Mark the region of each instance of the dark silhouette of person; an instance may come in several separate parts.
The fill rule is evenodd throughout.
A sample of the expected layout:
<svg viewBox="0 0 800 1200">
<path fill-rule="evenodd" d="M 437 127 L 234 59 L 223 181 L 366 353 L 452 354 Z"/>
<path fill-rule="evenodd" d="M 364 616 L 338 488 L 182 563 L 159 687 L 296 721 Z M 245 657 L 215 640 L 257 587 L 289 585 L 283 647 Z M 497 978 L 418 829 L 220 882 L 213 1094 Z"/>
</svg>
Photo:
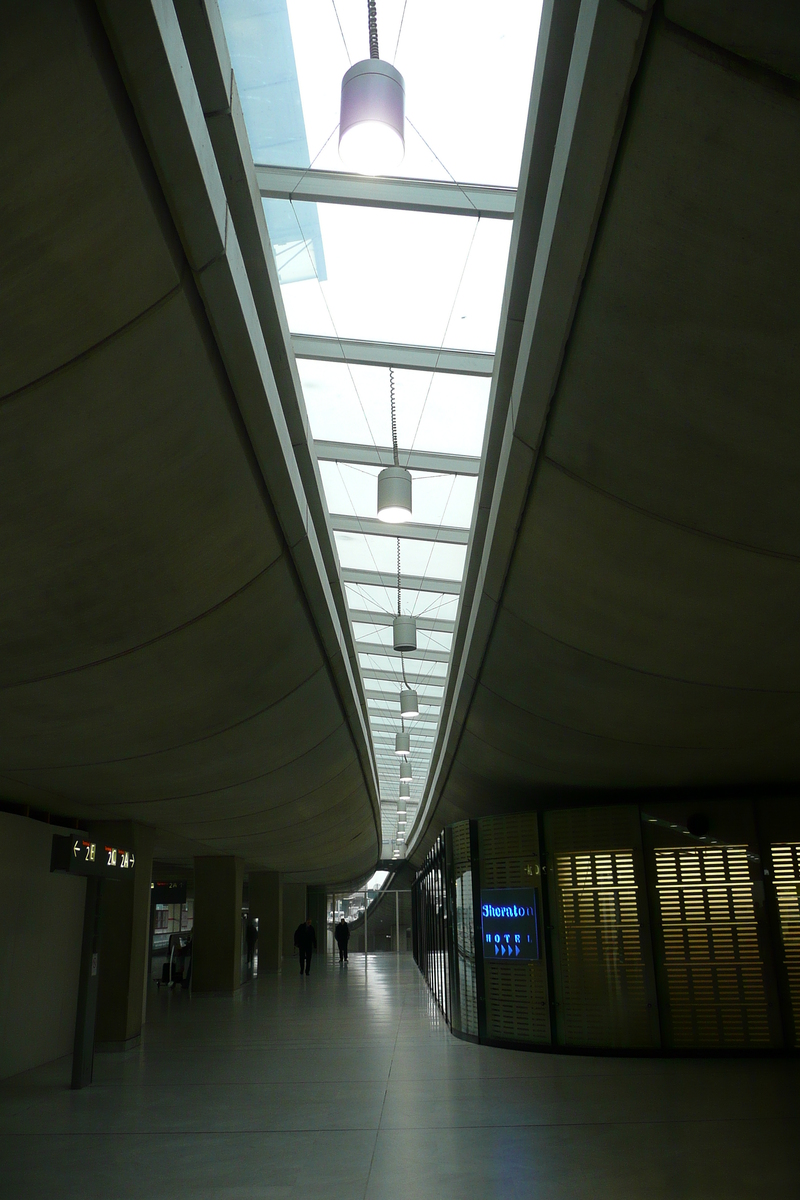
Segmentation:
<svg viewBox="0 0 800 1200">
<path fill-rule="evenodd" d="M 298 948 L 300 961 L 300 974 L 309 974 L 312 954 L 317 945 L 316 935 L 310 917 L 299 925 L 294 934 L 294 945 Z"/>
<path fill-rule="evenodd" d="M 350 936 L 349 926 L 344 918 L 335 926 L 335 937 L 339 951 L 339 963 L 348 961 L 348 944 Z"/>
</svg>

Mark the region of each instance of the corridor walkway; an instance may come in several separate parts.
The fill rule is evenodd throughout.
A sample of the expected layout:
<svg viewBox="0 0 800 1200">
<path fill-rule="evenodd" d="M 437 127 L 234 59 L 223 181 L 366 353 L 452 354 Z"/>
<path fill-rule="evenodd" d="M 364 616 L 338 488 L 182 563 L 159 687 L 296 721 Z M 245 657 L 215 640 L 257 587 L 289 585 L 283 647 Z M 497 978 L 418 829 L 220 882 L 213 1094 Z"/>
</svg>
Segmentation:
<svg viewBox="0 0 800 1200">
<path fill-rule="evenodd" d="M 184 1200 L 273 1200 L 640 1200 L 752 1200 L 797 1195 L 798 1091 L 800 1064 L 796 1061 L 616 1059 L 503 1051 L 469 1045 L 450 1036 L 409 956 L 352 957 L 347 969 L 316 960 L 309 978 L 299 978 L 290 964 L 281 977 L 264 977 L 232 999 L 152 994 L 143 1046 L 126 1054 L 98 1056 L 93 1087 L 70 1093 L 66 1059 L 0 1084 L 0 1195 L 5 1200 Z"/>
</svg>

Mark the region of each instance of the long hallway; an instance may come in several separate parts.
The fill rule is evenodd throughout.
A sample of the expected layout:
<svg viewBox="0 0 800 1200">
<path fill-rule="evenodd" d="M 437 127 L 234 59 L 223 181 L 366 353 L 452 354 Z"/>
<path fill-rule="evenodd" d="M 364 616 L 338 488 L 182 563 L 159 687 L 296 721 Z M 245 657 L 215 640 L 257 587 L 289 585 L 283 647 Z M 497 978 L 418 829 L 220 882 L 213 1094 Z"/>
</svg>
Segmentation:
<svg viewBox="0 0 800 1200">
<path fill-rule="evenodd" d="M 528 1053 L 475 1046 L 450 1036 L 410 956 L 353 956 L 347 968 L 316 958 L 309 978 L 298 978 L 291 962 L 280 976 L 265 976 L 230 999 L 152 993 L 142 1046 L 125 1054 L 96 1056 L 94 1085 L 81 1092 L 69 1091 L 67 1059 L 0 1084 L 0 1157 L 3 1200 L 147 1198 L 346 1200 L 519 1200 L 535 1196 L 548 1200 L 729 1200 L 793 1194 L 796 1185 L 797 1103 L 800 1063 L 784 1059 L 629 1059 Z"/>
</svg>

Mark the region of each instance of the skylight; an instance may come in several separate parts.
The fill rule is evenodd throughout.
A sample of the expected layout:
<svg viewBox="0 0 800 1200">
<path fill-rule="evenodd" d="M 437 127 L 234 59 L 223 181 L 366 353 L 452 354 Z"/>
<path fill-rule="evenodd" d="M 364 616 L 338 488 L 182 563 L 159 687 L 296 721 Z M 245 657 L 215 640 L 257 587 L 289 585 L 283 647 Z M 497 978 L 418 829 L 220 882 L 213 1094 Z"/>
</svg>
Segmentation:
<svg viewBox="0 0 800 1200">
<path fill-rule="evenodd" d="M 513 193 L 493 192 L 497 199 L 479 214 L 467 185 L 513 189 L 518 179 L 541 9 L 538 0 L 435 0 L 377 0 L 380 57 L 403 73 L 406 92 L 406 151 L 395 178 L 424 181 L 414 185 L 359 176 L 359 187 L 349 184 L 337 151 L 341 78 L 351 64 L 369 57 L 366 0 L 219 0 L 255 163 L 267 168 L 297 167 L 293 184 L 281 183 L 288 173 L 263 171 L 258 178 L 339 562 L 365 694 L 379 780 L 384 844 L 402 857 L 425 790 L 444 694 L 475 501 L 512 224 Z M 377 476 L 395 461 L 413 476 L 413 513 L 405 526 L 386 525 L 377 519 Z M 418 690 L 419 716 L 405 724 L 411 738 L 410 798 L 400 798 L 395 733 L 401 730 L 399 695 L 402 686 Z M 402 613 L 416 618 L 416 649 L 401 655 L 393 650 L 392 620 L 398 610 L 398 549 Z M 398 459 L 393 459 L 388 367 L 393 367 Z M 310 200 L 295 197 L 298 178 Z"/>
</svg>

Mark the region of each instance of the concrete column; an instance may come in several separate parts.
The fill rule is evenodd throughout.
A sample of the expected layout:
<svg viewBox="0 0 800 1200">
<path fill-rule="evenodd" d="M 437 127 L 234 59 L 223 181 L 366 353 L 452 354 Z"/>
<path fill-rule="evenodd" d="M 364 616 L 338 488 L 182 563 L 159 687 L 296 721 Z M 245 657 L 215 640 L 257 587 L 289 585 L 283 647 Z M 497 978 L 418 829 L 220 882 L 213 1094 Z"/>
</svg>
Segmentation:
<svg viewBox="0 0 800 1200">
<path fill-rule="evenodd" d="M 306 885 L 302 883 L 282 883 L 282 952 L 284 958 L 291 958 L 294 952 L 293 938 L 296 927 L 306 919 Z"/>
<path fill-rule="evenodd" d="M 279 872 L 257 871 L 249 874 L 249 906 L 250 918 L 258 918 L 258 974 L 279 971 L 281 963 L 282 924 L 282 892 Z"/>
<path fill-rule="evenodd" d="M 100 911 L 100 948 L 95 1043 L 97 1051 L 129 1049 L 139 1043 L 143 1019 L 150 915 L 150 890 L 154 837 L 154 830 L 134 821 L 92 823 L 90 831 L 100 844 L 131 850 L 136 854 L 133 880 L 105 880 Z"/>
<path fill-rule="evenodd" d="M 234 993 L 241 985 L 241 921 L 244 860 L 231 856 L 195 857 L 195 891 L 194 904 L 192 989 L 198 992 Z"/>
<path fill-rule="evenodd" d="M 311 917 L 313 926 L 315 930 L 317 939 L 317 953 L 324 956 L 327 952 L 327 893 L 325 888 L 308 886 L 307 891 L 307 916 Z"/>
</svg>

